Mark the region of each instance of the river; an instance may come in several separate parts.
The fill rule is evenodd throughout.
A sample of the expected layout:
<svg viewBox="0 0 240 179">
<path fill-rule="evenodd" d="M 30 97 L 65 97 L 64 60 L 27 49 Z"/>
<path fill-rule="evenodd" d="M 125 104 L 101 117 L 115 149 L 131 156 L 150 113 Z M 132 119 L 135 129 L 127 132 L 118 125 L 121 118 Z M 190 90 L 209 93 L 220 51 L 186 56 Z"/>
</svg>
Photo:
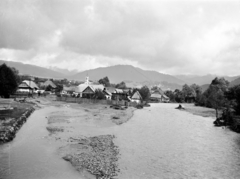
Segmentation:
<svg viewBox="0 0 240 179">
<path fill-rule="evenodd" d="M 136 110 L 133 117 L 128 122 L 118 126 L 113 126 L 105 129 L 104 133 L 114 134 L 117 137 L 113 140 L 120 149 L 119 167 L 121 171 L 117 177 L 121 179 L 142 178 L 154 179 L 161 178 L 177 179 L 184 178 L 196 178 L 200 179 L 205 178 L 240 178 L 240 135 L 227 129 L 214 127 L 212 123 L 214 119 L 193 115 L 187 112 L 174 109 L 177 104 L 151 104 L 151 107 L 140 110 Z M 17 134 L 16 138 L 10 143 L 0 146 L 0 178 L 9 179 L 37 179 L 44 178 L 48 179 L 81 178 L 85 178 L 74 170 L 69 163 L 61 159 L 57 154 L 57 145 L 46 139 L 48 135 L 46 128 L 47 121 L 45 117 L 50 111 L 54 111 L 56 107 L 49 107 L 34 112 L 30 117 L 27 122 Z"/>
</svg>

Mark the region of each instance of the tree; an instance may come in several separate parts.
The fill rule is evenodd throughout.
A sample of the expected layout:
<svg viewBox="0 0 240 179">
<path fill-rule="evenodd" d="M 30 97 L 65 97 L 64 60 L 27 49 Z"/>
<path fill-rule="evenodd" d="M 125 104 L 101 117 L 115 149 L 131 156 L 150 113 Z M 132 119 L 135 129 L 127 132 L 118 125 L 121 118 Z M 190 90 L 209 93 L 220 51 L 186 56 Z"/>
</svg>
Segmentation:
<svg viewBox="0 0 240 179">
<path fill-rule="evenodd" d="M 231 103 L 232 101 L 233 107 L 237 115 L 240 115 L 240 85 L 239 85 L 229 88 L 229 90 L 225 92 L 225 95 L 227 99 L 228 99 Z"/>
<path fill-rule="evenodd" d="M 160 89 L 157 87 L 159 86 L 154 86 L 150 89 L 153 91 Z"/>
<path fill-rule="evenodd" d="M 121 89 L 126 89 L 127 87 L 125 83 L 126 82 L 122 82 L 118 84 L 114 87 Z"/>
<path fill-rule="evenodd" d="M 224 94 L 224 93 L 221 88 L 217 85 L 211 85 L 209 89 L 209 92 L 208 101 L 211 105 L 213 109 L 214 108 L 216 112 L 216 118 L 218 118 L 218 110 L 225 106 L 226 100 Z"/>
<path fill-rule="evenodd" d="M 15 72 L 5 64 L 1 65 L 0 66 L 0 96 L 2 96 L 6 98 L 9 98 L 10 95 L 16 92 L 18 86 L 17 79 L 17 74 L 13 73 Z"/>
<path fill-rule="evenodd" d="M 101 100 L 102 99 L 106 99 L 105 95 L 102 90 L 98 89 L 96 89 L 95 92 L 94 98 L 97 99 Z"/>
<path fill-rule="evenodd" d="M 196 96 L 196 94 L 195 90 L 186 84 L 184 86 L 183 84 L 182 90 L 182 94 L 185 102 L 189 102 L 189 99 L 190 101 L 195 100 Z"/>
<path fill-rule="evenodd" d="M 151 94 L 150 95 L 150 91 L 148 87 L 146 86 L 142 86 L 144 87 L 140 88 L 139 92 L 142 97 L 143 102 L 144 101 L 147 101 L 149 98 Z"/>
<path fill-rule="evenodd" d="M 55 92 L 61 92 L 63 89 L 63 85 L 58 84 L 57 83 Z"/>
<path fill-rule="evenodd" d="M 51 85 L 48 85 L 45 89 L 45 91 L 51 91 L 52 89 Z"/>
<path fill-rule="evenodd" d="M 167 90 L 165 93 L 166 96 L 170 98 L 168 99 L 172 102 L 175 102 L 175 97 L 174 92 L 170 91 L 172 90 Z"/>
<path fill-rule="evenodd" d="M 218 78 L 216 77 L 212 82 L 209 87 L 203 94 L 206 97 L 205 106 L 208 107 L 214 108 L 216 111 L 216 118 L 218 118 L 218 113 L 219 109 L 221 109 L 227 105 L 227 101 L 225 95 L 225 94 L 228 89 L 229 82 L 223 78 Z"/>
<path fill-rule="evenodd" d="M 107 76 L 99 80 L 99 83 L 104 85 L 105 87 L 109 87 L 110 86 L 110 82 L 108 77 Z"/>
<path fill-rule="evenodd" d="M 20 84 L 21 82 L 20 75 L 19 77 L 19 72 L 16 68 L 12 67 L 11 68 L 16 78 L 17 83 Z"/>
<path fill-rule="evenodd" d="M 185 102 L 184 101 L 184 97 L 182 93 L 179 89 L 176 89 L 174 92 L 175 97 L 175 101 L 179 103 Z"/>
<path fill-rule="evenodd" d="M 189 86 L 191 87 L 190 88 L 194 90 L 196 95 L 197 96 L 201 94 L 202 94 L 202 89 L 199 85 L 193 84 Z"/>
</svg>

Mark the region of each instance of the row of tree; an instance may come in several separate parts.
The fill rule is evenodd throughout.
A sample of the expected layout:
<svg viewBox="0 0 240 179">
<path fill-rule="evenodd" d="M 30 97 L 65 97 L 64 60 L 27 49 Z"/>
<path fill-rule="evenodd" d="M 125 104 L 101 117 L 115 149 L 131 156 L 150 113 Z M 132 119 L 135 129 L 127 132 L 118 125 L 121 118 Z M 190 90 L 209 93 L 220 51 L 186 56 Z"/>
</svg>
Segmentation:
<svg viewBox="0 0 240 179">
<path fill-rule="evenodd" d="M 221 109 L 234 109 L 234 111 L 236 115 L 240 115 L 240 85 L 235 86 L 233 87 L 229 87 L 229 82 L 223 78 L 215 78 L 212 82 L 207 90 L 201 94 L 201 96 L 196 101 L 196 105 L 204 106 L 208 107 L 213 108 L 216 110 L 216 116 L 218 119 L 218 111 Z"/>
<path fill-rule="evenodd" d="M 98 81 L 99 83 L 104 85 L 106 87 L 114 87 L 120 89 L 127 89 L 127 87 L 125 83 L 124 81 L 123 83 L 123 81 L 117 84 L 114 84 L 110 83 L 110 81 L 108 77 L 107 76 L 103 78 Z"/>
<path fill-rule="evenodd" d="M 206 91 L 202 91 L 201 87 L 195 84 L 189 86 L 188 84 L 183 85 L 182 90 L 177 89 L 174 91 L 166 91 L 165 94 L 169 97 L 171 102 L 176 102 L 180 103 L 185 102 L 193 102 L 197 105 L 206 107 L 213 108 L 216 110 L 216 116 L 218 119 L 218 112 L 220 109 L 227 108 L 233 108 L 236 113 L 236 114 L 240 115 L 240 85 L 232 87 L 229 87 L 229 82 L 223 78 L 216 78 L 214 79 L 213 79 L 210 85 Z"/>
<path fill-rule="evenodd" d="M 202 92 L 202 90 L 200 86 L 195 84 L 190 85 L 190 86 L 186 84 L 184 86 L 183 84 L 182 90 L 176 89 L 175 91 L 167 90 L 165 93 L 166 96 L 168 96 L 171 102 L 183 103 L 185 102 L 189 103 L 194 102 L 201 96 Z"/>
</svg>

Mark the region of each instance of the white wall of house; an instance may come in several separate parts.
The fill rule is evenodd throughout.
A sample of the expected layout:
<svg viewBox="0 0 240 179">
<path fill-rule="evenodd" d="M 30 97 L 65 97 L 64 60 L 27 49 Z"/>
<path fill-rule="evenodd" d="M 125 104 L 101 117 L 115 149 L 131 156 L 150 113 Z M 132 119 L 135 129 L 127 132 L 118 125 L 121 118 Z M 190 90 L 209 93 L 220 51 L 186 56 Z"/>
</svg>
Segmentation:
<svg viewBox="0 0 240 179">
<path fill-rule="evenodd" d="M 131 102 L 137 102 L 135 103 L 140 104 L 141 102 L 141 100 L 137 99 L 131 99 Z"/>
</svg>

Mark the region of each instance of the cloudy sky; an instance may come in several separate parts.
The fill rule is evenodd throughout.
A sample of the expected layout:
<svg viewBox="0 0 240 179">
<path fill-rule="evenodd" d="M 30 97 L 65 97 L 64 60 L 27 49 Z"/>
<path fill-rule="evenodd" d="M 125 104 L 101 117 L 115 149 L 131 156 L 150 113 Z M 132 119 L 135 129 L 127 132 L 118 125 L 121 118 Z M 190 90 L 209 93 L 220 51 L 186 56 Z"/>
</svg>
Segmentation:
<svg viewBox="0 0 240 179">
<path fill-rule="evenodd" d="M 0 0 L 0 59 L 33 64 L 45 67 L 52 66 L 63 68 L 83 70 L 119 64 L 130 64 L 145 69 L 156 70 L 160 72 L 171 74 L 193 74 L 202 75 L 206 74 L 233 75 L 240 75 L 240 1 L 218 1 L 214 0 L 210 1 L 157 0 L 20 0 Z"/>
</svg>

